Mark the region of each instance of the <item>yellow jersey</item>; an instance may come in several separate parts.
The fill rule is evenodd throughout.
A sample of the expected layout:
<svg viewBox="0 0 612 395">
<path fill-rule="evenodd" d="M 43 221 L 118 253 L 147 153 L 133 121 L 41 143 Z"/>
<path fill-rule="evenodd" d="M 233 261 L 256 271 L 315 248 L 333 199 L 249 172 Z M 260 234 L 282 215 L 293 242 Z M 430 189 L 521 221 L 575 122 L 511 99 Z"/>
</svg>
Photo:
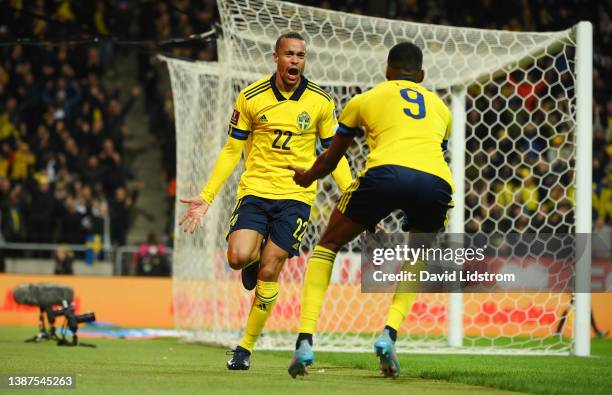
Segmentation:
<svg viewBox="0 0 612 395">
<path fill-rule="evenodd" d="M 316 160 L 316 140 L 318 136 L 324 149 L 330 144 L 336 129 L 335 105 L 332 97 L 321 88 L 302 76 L 299 86 L 290 94 L 282 92 L 275 86 L 275 74 L 255 82 L 240 92 L 235 104 L 228 131 L 229 139 L 235 139 L 244 141 L 245 170 L 240 179 L 237 195 L 238 199 L 250 195 L 271 199 L 292 199 L 312 205 L 315 199 L 316 183 L 307 188 L 299 187 L 293 180 L 293 171 L 288 169 L 289 165 L 308 169 Z M 221 176 L 217 176 L 214 169 L 213 175 L 200 194 L 209 204 L 220 187 Z M 346 187 L 352 180 L 347 164 L 343 171 Z"/>
<path fill-rule="evenodd" d="M 432 174 L 443 179 L 454 189 L 451 172 L 442 154 L 451 132 L 452 118 L 451 112 L 439 97 L 419 84 L 408 80 L 391 80 L 379 84 L 368 91 L 352 98 L 341 113 L 337 133 L 345 135 L 356 134 L 361 127 L 365 128 L 366 142 L 370 150 L 366 164 L 366 170 L 380 165 L 399 165 Z"/>
</svg>

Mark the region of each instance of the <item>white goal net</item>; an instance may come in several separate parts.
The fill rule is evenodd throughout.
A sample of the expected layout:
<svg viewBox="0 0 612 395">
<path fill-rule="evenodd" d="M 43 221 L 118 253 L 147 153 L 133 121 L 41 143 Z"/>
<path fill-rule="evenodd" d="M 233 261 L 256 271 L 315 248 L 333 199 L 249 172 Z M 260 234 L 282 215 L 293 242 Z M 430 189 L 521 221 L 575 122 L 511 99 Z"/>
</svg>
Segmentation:
<svg viewBox="0 0 612 395">
<path fill-rule="evenodd" d="M 463 156 L 465 166 L 453 175 L 464 189 L 463 196 L 455 196 L 463 223 L 453 227 L 469 232 L 575 232 L 576 92 L 576 28 L 558 32 L 536 33 L 497 31 L 430 25 L 359 16 L 268 0 L 218 0 L 223 37 L 218 40 L 219 62 L 190 62 L 166 58 L 171 78 L 177 130 L 177 196 L 194 196 L 208 178 L 218 152 L 224 143 L 233 103 L 240 90 L 257 79 L 274 71 L 272 56 L 275 39 L 284 32 L 297 31 L 307 39 L 306 76 L 324 88 L 335 98 L 338 112 L 352 96 L 383 81 L 387 50 L 400 41 L 413 41 L 424 50 L 425 86 L 434 90 L 449 104 L 459 96 L 464 106 L 454 106 L 455 119 L 465 119 L 465 139 L 452 141 L 449 150 L 455 158 Z M 239 165 L 209 210 L 204 229 L 191 236 L 178 230 L 178 220 L 186 209 L 177 202 L 174 259 L 174 312 L 177 328 L 186 329 L 190 339 L 235 346 L 240 338 L 254 295 L 242 289 L 239 272 L 232 271 L 225 261 L 225 236 L 241 169 Z M 497 294 L 463 294 L 462 323 L 463 347 L 453 350 L 465 352 L 568 352 L 572 345 L 572 311 L 569 293 Z M 369 350 L 385 321 L 391 294 L 361 294 L 359 246 L 355 240 L 338 255 L 315 337 L 317 350 Z M 288 261 L 282 273 L 279 299 L 256 348 L 292 348 L 299 323 L 300 297 L 307 259 L 341 193 L 330 177 L 319 183 L 319 190 L 303 245 L 303 254 Z M 398 351 L 440 352 L 448 351 L 449 310 L 447 294 L 420 294 L 398 335 Z M 349 151 L 352 170 L 362 170 L 368 150 L 361 139 Z M 397 212 L 383 221 L 387 232 L 401 231 L 401 215 Z M 567 323 L 557 332 L 564 310 L 568 310 Z"/>
</svg>

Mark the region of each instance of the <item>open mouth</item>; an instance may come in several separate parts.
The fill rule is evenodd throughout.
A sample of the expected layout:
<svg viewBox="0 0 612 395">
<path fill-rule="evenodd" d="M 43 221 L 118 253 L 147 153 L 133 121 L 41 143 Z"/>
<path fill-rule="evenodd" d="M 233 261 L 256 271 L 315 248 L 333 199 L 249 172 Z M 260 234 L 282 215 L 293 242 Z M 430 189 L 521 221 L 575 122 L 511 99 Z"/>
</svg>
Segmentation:
<svg viewBox="0 0 612 395">
<path fill-rule="evenodd" d="M 291 68 L 288 70 L 288 74 L 291 76 L 296 77 L 299 75 L 299 72 L 298 68 L 297 68 L 293 67 L 295 68 Z"/>
</svg>

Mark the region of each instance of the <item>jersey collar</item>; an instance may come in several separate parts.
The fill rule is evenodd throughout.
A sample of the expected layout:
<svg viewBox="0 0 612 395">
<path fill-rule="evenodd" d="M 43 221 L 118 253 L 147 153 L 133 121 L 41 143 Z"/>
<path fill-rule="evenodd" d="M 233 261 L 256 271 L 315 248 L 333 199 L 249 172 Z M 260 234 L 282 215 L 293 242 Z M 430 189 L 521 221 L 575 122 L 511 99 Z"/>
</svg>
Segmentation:
<svg viewBox="0 0 612 395">
<path fill-rule="evenodd" d="M 289 100 L 298 101 L 306 89 L 308 81 L 308 79 L 302 75 L 300 83 L 296 90 L 294 91 Z M 275 79 L 276 73 L 274 73 L 271 77 L 270 81 L 272 89 L 274 93 L 276 98 L 279 102 L 287 100 L 278 89 L 275 83 Z"/>
<path fill-rule="evenodd" d="M 416 82 L 412 79 L 408 77 L 402 77 L 398 78 L 398 80 L 409 81 L 407 82 L 418 83 Z"/>
</svg>

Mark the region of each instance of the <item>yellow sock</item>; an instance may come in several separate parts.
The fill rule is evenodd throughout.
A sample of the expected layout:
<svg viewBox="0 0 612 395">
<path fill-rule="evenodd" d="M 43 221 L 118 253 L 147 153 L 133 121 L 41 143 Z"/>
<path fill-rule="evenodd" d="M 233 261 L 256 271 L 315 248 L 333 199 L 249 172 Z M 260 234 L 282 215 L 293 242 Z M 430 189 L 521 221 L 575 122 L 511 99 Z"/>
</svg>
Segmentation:
<svg viewBox="0 0 612 395">
<path fill-rule="evenodd" d="M 253 348 L 258 337 L 261 333 L 269 316 L 272 311 L 277 299 L 279 290 L 279 282 L 267 282 L 258 280 L 255 292 L 255 297 L 248 317 L 244 336 L 238 345 L 252 352 Z"/>
<path fill-rule="evenodd" d="M 326 248 L 317 245 L 312 255 L 309 260 L 302 292 L 302 299 L 300 325 L 299 332 L 312 334 L 316 331 L 316 326 L 319 314 L 330 280 L 333 265 L 336 255 L 336 253 Z"/>
<path fill-rule="evenodd" d="M 405 293 L 395 292 L 392 303 L 390 307 L 386 324 L 387 325 L 396 330 L 398 330 L 408 314 L 414 301 L 416 297 L 416 293 Z"/>
<path fill-rule="evenodd" d="M 418 290 L 418 281 L 416 282 L 407 282 L 399 283 L 390 306 L 386 324 L 397 331 L 410 311 L 417 294 L 415 291 Z M 415 273 L 418 279 L 418 272 L 426 267 L 425 262 L 419 260 L 413 266 L 408 263 L 404 263 L 401 270 Z"/>
</svg>

